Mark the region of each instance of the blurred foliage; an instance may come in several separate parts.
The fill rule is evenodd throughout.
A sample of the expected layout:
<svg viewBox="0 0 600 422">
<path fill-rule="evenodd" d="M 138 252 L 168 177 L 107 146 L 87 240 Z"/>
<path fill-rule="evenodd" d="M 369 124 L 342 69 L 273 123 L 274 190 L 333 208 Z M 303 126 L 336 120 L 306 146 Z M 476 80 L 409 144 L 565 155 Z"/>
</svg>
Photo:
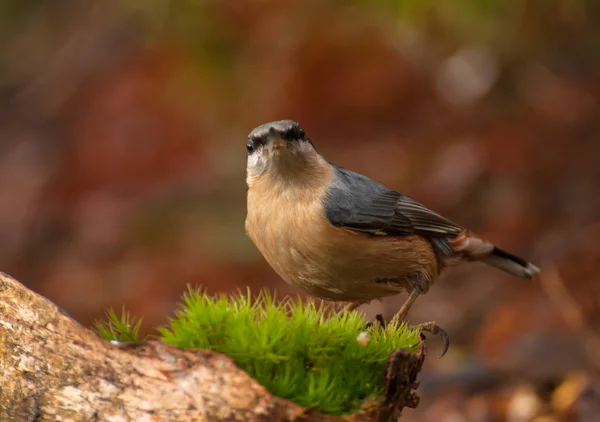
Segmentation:
<svg viewBox="0 0 600 422">
<path fill-rule="evenodd" d="M 446 54 L 466 43 L 485 46 L 493 50 L 503 60 L 507 61 L 543 58 L 565 49 L 574 49 L 573 53 L 585 54 L 591 60 L 600 49 L 600 40 L 596 31 L 598 20 L 600 16 L 600 5 L 592 0 L 521 0 L 513 2 L 502 2 L 491 0 L 387 0 L 375 2 L 365 0 L 335 1 L 325 7 L 316 0 L 303 1 L 291 1 L 286 7 L 292 10 L 289 24 L 292 30 L 294 25 L 312 9 L 336 10 L 338 16 L 355 12 L 354 6 L 366 12 L 362 19 L 374 21 L 379 18 L 389 22 L 395 20 L 401 25 L 408 25 L 428 36 L 428 42 L 440 49 L 439 54 Z M 243 51 L 241 47 L 245 40 L 236 36 L 236 32 L 228 25 L 238 23 L 239 16 L 259 8 L 231 0 L 220 1 L 212 0 L 193 1 L 154 0 L 143 3 L 119 2 L 126 11 L 140 13 L 150 32 L 157 40 L 180 43 L 193 51 L 202 72 L 212 68 L 215 76 L 229 77 L 237 55 Z M 252 27 L 252 12 L 242 25 Z M 282 6 L 278 6 L 269 12 L 276 13 Z"/>
<path fill-rule="evenodd" d="M 458 0 L 450 1 L 428 0 L 387 0 L 380 2 L 371 2 L 364 0 L 360 2 L 367 8 L 380 9 L 386 15 L 394 16 L 401 22 L 410 23 L 421 30 L 430 28 L 433 32 L 430 41 L 452 49 L 465 43 L 486 45 L 506 60 L 517 59 L 524 60 L 542 56 L 553 50 L 561 50 L 565 47 L 564 43 L 576 36 L 588 35 L 588 43 L 581 43 L 584 37 L 578 38 L 578 42 L 571 45 L 582 53 L 590 53 L 589 48 L 598 48 L 598 38 L 595 30 L 600 14 L 600 6 L 594 0 L 522 0 L 511 2 L 503 2 L 491 0 Z"/>
</svg>

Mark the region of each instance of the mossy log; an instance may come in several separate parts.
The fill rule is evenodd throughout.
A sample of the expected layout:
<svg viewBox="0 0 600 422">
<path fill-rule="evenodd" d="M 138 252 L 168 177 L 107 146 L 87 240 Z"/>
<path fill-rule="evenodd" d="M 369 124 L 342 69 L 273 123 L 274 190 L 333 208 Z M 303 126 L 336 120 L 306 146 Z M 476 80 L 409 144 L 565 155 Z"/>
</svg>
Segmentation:
<svg viewBox="0 0 600 422">
<path fill-rule="evenodd" d="M 211 421 L 395 421 L 404 407 L 415 407 L 419 400 L 414 391 L 416 378 L 425 357 L 425 346 L 416 355 L 400 349 L 392 355 L 382 381 L 385 385 L 386 400 L 359 414 L 343 417 L 320 415 L 272 395 L 224 355 L 205 350 L 184 350 L 155 340 L 126 347 L 103 340 L 92 331 L 76 322 L 48 300 L 31 291 L 9 276 L 0 273 L 0 420 L 17 421 Z"/>
</svg>

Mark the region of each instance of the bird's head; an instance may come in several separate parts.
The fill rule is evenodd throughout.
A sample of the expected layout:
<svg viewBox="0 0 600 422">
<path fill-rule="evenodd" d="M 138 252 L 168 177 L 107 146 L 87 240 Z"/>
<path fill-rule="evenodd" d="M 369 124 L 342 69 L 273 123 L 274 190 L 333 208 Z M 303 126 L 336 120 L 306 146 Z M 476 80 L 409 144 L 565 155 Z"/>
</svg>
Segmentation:
<svg viewBox="0 0 600 422">
<path fill-rule="evenodd" d="M 247 144 L 247 180 L 249 185 L 256 178 L 267 174 L 280 178 L 300 179 L 314 171 L 317 166 L 321 165 L 323 160 L 316 151 L 311 141 L 297 122 L 290 120 L 281 120 L 267 123 L 259 126 L 252 130 L 248 137 Z"/>
</svg>

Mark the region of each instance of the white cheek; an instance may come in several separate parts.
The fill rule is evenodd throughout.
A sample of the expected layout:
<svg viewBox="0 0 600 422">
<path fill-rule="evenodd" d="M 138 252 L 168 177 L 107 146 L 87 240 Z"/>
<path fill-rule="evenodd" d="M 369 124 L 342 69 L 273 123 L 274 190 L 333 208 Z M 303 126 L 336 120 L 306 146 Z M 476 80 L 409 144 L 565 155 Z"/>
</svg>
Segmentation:
<svg viewBox="0 0 600 422">
<path fill-rule="evenodd" d="M 262 173 L 264 169 L 264 161 L 262 155 L 258 150 L 253 154 L 248 155 L 247 160 L 247 181 L 249 182 Z"/>
<path fill-rule="evenodd" d="M 254 153 L 256 154 L 252 154 L 248 155 L 247 160 L 247 169 L 249 170 L 257 165 L 258 161 L 259 161 L 258 154 Z"/>
</svg>

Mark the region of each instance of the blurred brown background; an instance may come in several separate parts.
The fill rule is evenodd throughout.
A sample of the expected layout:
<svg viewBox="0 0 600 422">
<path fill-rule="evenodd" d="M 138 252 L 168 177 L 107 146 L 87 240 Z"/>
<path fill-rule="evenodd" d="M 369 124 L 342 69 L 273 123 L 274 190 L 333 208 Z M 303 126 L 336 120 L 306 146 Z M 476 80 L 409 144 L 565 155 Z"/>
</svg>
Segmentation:
<svg viewBox="0 0 600 422">
<path fill-rule="evenodd" d="M 600 421 L 599 342 L 600 312 L 600 251 L 596 243 L 600 235 L 600 3 L 590 0 L 526 0 L 507 2 L 476 0 L 329 1 L 219 0 L 76 1 L 2 0 L 0 10 L 0 268 L 52 300 L 82 322 L 89 325 L 109 307 L 127 306 L 135 316 L 143 316 L 146 329 L 165 322 L 188 283 L 205 286 L 211 292 L 268 286 L 281 295 L 298 293 L 280 281 L 244 235 L 245 197 L 245 139 L 252 127 L 284 117 L 299 121 L 328 159 L 385 183 L 544 267 L 543 280 L 529 283 L 477 264 L 454 269 L 414 306 L 410 316 L 414 323 L 434 319 L 449 331 L 453 343 L 447 356 L 438 361 L 439 340 L 429 340 L 431 352 L 422 379 L 420 409 L 406 413 L 408 421 Z M 392 313 L 405 297 L 366 306 L 367 313 Z"/>
</svg>

